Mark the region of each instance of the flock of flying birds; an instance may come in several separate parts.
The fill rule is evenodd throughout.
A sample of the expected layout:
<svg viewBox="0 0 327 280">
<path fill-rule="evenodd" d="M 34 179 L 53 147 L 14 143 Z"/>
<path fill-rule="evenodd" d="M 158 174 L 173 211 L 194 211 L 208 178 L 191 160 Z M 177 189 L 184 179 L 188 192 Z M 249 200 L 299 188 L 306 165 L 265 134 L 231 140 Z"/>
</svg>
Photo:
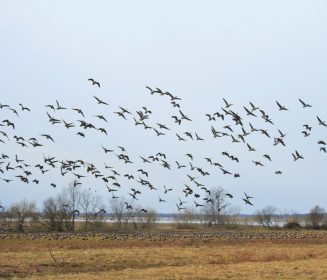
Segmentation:
<svg viewBox="0 0 327 280">
<path fill-rule="evenodd" d="M 201 182 L 201 177 L 210 176 L 207 167 L 195 165 L 192 153 L 187 153 L 183 162 L 169 159 L 167 155 L 161 152 L 148 156 L 139 155 L 139 163 L 134 162 L 125 147 L 108 148 L 103 145 L 99 147 L 105 155 L 112 155 L 123 163 L 137 166 L 134 174 L 126 173 L 106 164 L 99 168 L 93 163 L 81 159 L 75 160 L 65 160 L 59 159 L 54 156 L 43 156 L 43 162 L 29 163 L 18 155 L 11 157 L 6 153 L 6 143 L 14 143 L 24 148 L 33 150 L 48 144 L 47 141 L 55 143 L 55 139 L 53 135 L 43 133 L 31 138 L 20 136 L 15 133 L 16 129 L 15 120 L 21 114 L 29 113 L 31 109 L 19 103 L 19 108 L 15 108 L 9 105 L 0 103 L 0 110 L 8 110 L 13 113 L 11 118 L 0 120 L 0 143 L 1 147 L 0 158 L 0 180 L 8 184 L 15 180 L 19 180 L 24 183 L 38 184 L 42 181 L 41 176 L 45 176 L 52 169 L 59 171 L 62 177 L 71 174 L 74 178 L 74 187 L 81 185 L 85 177 L 92 176 L 106 187 L 113 199 L 117 199 L 120 189 L 126 185 L 121 183 L 122 178 L 136 185 L 127 190 L 131 200 L 138 200 L 144 188 L 159 192 L 158 197 L 159 203 L 166 203 L 165 195 L 174 189 L 165 186 L 159 187 L 151 182 L 146 166 L 153 164 L 161 165 L 163 169 L 174 170 L 188 170 L 185 177 L 187 181 L 182 188 L 184 199 L 178 198 L 175 203 L 179 211 L 185 209 L 186 198 L 190 198 L 196 207 L 203 207 L 208 203 L 213 202 L 209 188 Z M 213 138 L 227 137 L 233 143 L 241 143 L 250 153 L 256 151 L 255 147 L 246 140 L 250 134 L 261 134 L 275 146 L 286 146 L 287 135 L 278 128 L 274 136 L 266 129 L 257 128 L 249 122 L 245 123 L 240 112 L 235 111 L 232 104 L 223 98 L 223 105 L 217 112 L 205 114 L 207 121 L 211 123 L 211 133 Z M 133 122 L 135 126 L 151 131 L 159 138 L 172 133 L 178 142 L 195 141 L 207 141 L 196 132 L 187 132 L 177 133 L 173 131 L 172 125 L 181 127 L 186 122 L 192 122 L 192 118 L 182 111 L 180 98 L 158 88 L 153 89 L 147 86 L 150 95 L 157 95 L 166 98 L 177 113 L 170 117 L 174 123 L 170 126 L 155 121 L 150 124 L 152 111 L 144 106 L 134 113 L 125 108 L 121 107 L 113 113 L 124 120 Z M 66 108 L 56 100 L 55 104 L 45 105 L 45 113 L 51 125 L 60 125 L 75 132 L 76 137 L 86 138 L 88 130 L 95 130 L 107 136 L 108 132 L 106 125 L 108 121 L 108 116 L 104 114 L 98 114 L 94 116 L 101 125 L 96 125 L 86 118 L 82 108 Z M 274 125 L 272 118 L 263 110 L 250 101 L 248 105 L 243 107 L 247 118 L 261 118 L 264 123 Z M 241 174 L 229 170 L 221 163 L 207 156 L 204 160 L 206 165 L 216 169 L 224 175 L 239 178 Z M 64 120 L 57 116 L 61 110 L 72 110 L 81 118 L 75 122 Z M 254 165 L 264 167 L 266 161 L 271 163 L 272 159 L 270 154 L 264 153 L 261 160 L 252 160 Z M 94 102 L 104 110 L 108 107 L 109 103 L 94 95 Z M 314 125 L 303 124 L 303 137 L 309 137 Z M 224 150 L 221 155 L 239 164 L 239 158 Z M 296 149 L 291 155 L 294 161 L 303 160 L 304 156 Z M 318 140 L 319 150 L 326 155 L 326 141 Z M 248 205 L 254 205 L 250 199 L 254 198 L 244 192 L 243 202 Z M 304 109 L 309 109 L 313 107 L 299 98 L 299 105 Z M 318 126 L 327 127 L 327 123 L 318 116 L 316 116 Z M 276 101 L 276 105 L 279 111 L 288 111 L 287 107 Z M 94 87 L 102 88 L 100 83 L 92 78 L 88 79 Z M 125 202 L 127 209 L 133 209 L 132 203 Z M 281 170 L 274 170 L 275 175 L 283 174 Z M 234 198 L 231 193 L 224 193 L 230 199 Z M 57 183 L 53 182 L 49 185 L 55 189 Z M 214 126 L 217 121 L 221 125 L 219 129 Z M 233 121 L 234 125 L 226 124 L 226 121 Z M 0 209 L 4 208 L 0 204 Z"/>
</svg>

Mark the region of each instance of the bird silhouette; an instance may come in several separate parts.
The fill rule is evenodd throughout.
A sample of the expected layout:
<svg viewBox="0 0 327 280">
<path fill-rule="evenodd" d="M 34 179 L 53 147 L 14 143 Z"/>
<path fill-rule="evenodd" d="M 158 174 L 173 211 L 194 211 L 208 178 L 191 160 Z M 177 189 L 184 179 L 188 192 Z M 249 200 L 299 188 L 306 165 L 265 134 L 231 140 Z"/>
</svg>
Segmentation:
<svg viewBox="0 0 327 280">
<path fill-rule="evenodd" d="M 316 117 L 319 123 L 319 125 L 321 125 L 327 127 L 327 126 L 326 122 L 322 120 L 317 116 L 318 117 Z"/>
<path fill-rule="evenodd" d="M 306 103 L 300 99 L 299 100 L 300 102 L 303 106 L 303 108 L 307 108 L 310 107 L 308 108 L 313 107 L 311 105 Z"/>
<path fill-rule="evenodd" d="M 92 85 L 97 85 L 100 89 L 100 83 L 96 81 L 92 78 L 90 78 L 87 80 L 92 82 Z"/>
<path fill-rule="evenodd" d="M 103 101 L 97 97 L 96 96 L 92 96 L 95 98 L 99 105 L 101 105 L 101 104 L 109 106 L 109 104 Z"/>
<path fill-rule="evenodd" d="M 276 103 L 278 105 L 279 111 L 287 111 L 288 109 L 284 106 L 282 106 L 277 100 Z"/>
</svg>

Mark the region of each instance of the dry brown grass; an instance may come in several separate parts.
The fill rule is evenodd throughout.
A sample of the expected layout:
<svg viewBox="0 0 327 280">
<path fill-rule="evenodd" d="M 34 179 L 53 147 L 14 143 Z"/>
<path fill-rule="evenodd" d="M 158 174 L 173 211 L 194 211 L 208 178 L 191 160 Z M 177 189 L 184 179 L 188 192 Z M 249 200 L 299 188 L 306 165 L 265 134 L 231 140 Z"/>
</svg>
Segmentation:
<svg viewBox="0 0 327 280">
<path fill-rule="evenodd" d="M 95 237 L 86 241 L 81 239 L 63 240 L 26 240 L 18 239 L 0 240 L 0 278 L 7 279 L 15 278 L 36 279 L 166 279 L 304 279 L 327 279 L 327 239 L 266 241 L 268 240 L 177 240 L 155 241 L 145 240 L 141 241 L 135 240 L 103 240 Z M 54 258 L 51 257 L 49 250 L 51 250 Z"/>
</svg>

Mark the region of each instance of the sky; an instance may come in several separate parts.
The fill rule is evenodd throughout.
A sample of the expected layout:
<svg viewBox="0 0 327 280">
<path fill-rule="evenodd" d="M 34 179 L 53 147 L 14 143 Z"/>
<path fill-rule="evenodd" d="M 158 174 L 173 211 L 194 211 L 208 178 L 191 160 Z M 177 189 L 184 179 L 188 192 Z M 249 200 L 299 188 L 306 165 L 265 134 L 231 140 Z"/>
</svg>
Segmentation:
<svg viewBox="0 0 327 280">
<path fill-rule="evenodd" d="M 55 156 L 59 159 L 82 159 L 96 164 L 99 169 L 110 175 L 103 167 L 105 162 L 114 166 L 122 175 L 128 173 L 137 176 L 139 167 L 149 172 L 149 180 L 159 189 L 151 192 L 136 182 L 118 178 L 122 186 L 118 193 L 129 200 L 130 188 L 135 187 L 142 190 L 137 204 L 165 213 L 176 212 L 175 202 L 183 196 L 184 183 L 192 185 L 185 174 L 199 175 L 199 181 L 209 188 L 219 186 L 234 195 L 231 205 L 244 213 L 251 213 L 270 204 L 283 211 L 305 213 L 316 204 L 326 207 L 326 155 L 319 150 L 318 140 L 327 140 L 327 128 L 319 125 L 316 116 L 326 121 L 327 86 L 326 39 L 327 20 L 325 16 L 327 5 L 325 1 L 173 1 L 142 1 L 9 1 L 2 3 L 0 13 L 0 103 L 19 109 L 19 102 L 30 108 L 31 112 L 19 112 L 19 118 L 7 109 L 0 110 L 0 120 L 9 119 L 15 123 L 15 130 L 5 127 L 0 128 L 11 136 L 36 137 L 45 145 L 38 149 L 20 147 L 12 140 L 6 144 L 0 143 L 0 152 L 10 155 L 12 164 L 16 154 L 27 162 L 35 164 L 43 161 L 43 156 Z M 42 177 L 34 168 L 32 177 L 40 177 L 40 184 L 25 184 L 16 179 L 8 184 L 0 180 L 0 201 L 4 206 L 25 198 L 41 204 L 42 200 L 58 193 L 75 178 L 72 174 L 62 177 L 56 169 Z M 210 129 L 212 124 L 217 130 L 226 132 L 225 125 L 234 125 L 232 120 L 209 122 L 205 113 L 222 112 L 224 98 L 234 105 L 230 108 L 242 115 L 245 129 L 249 130 L 249 122 L 262 129 L 267 129 L 272 136 L 278 136 L 278 128 L 286 133 L 287 147 L 273 146 L 273 141 L 258 133 L 252 134 L 245 140 L 258 151 L 249 153 L 245 144 L 231 142 L 231 137 L 213 138 Z M 108 136 L 96 131 L 88 131 L 85 139 L 75 135 L 79 128 L 67 129 L 61 125 L 50 125 L 46 111 L 58 118 L 76 123 L 80 116 L 71 110 L 54 112 L 44 106 L 57 100 L 66 108 L 81 107 L 90 123 L 107 128 Z M 155 132 L 134 125 L 133 116 L 126 115 L 127 121 L 116 115 L 120 105 L 134 114 L 145 106 L 152 111 L 148 124 L 154 127 L 156 122 L 165 123 L 171 130 L 164 136 L 156 137 Z M 145 86 L 157 87 L 181 98 L 181 110 L 193 120 L 178 126 L 170 117 L 179 113 L 166 96 L 150 95 Z M 159 152 L 165 152 L 172 167 L 171 172 L 157 164 L 144 165 L 138 157 L 154 155 Z M 82 180 L 82 186 L 100 194 L 107 203 L 111 196 L 103 182 L 88 177 Z M 269 125 L 260 118 L 246 116 L 243 106 L 250 108 L 249 100 L 271 116 L 276 125 Z M 188 165 L 187 153 L 192 153 L 195 164 L 211 174 L 204 177 L 187 169 L 177 170 L 175 161 Z M 117 145 L 124 146 L 134 164 L 126 165 L 113 154 L 104 154 L 101 145 L 118 153 Z M 218 161 L 228 170 L 240 173 L 240 179 L 225 175 L 205 162 L 205 156 Z M 197 132 L 205 141 L 178 142 L 175 133 L 182 135 L 184 131 Z M 242 199 L 244 191 L 251 195 L 254 206 L 245 205 Z M 313 126 L 310 137 L 303 137 L 303 123 Z M 239 158 L 239 164 L 221 155 L 224 150 Z M 297 150 L 304 155 L 304 160 L 293 161 L 292 153 Z M 109 103 L 109 107 L 95 103 L 94 95 Z M 0 173 L 0 178 L 13 178 L 18 172 Z M 92 77 L 101 83 L 101 89 L 91 85 L 88 80 Z M 54 136 L 55 143 L 40 137 L 43 132 Z M 290 110 L 280 112 L 276 104 L 276 99 Z M 95 119 L 96 114 L 102 114 L 108 119 L 108 123 Z M 314 106 L 302 109 L 299 98 Z M 264 152 L 271 155 L 272 163 L 263 160 Z M 163 192 L 163 185 L 175 189 L 167 194 Z M 188 206 L 194 206 L 194 198 L 187 197 Z M 265 166 L 254 166 L 253 161 L 260 160 Z M 282 169 L 283 174 L 278 176 L 273 173 Z M 49 185 L 56 181 L 56 190 Z M 168 202 L 159 203 L 159 196 Z M 241 128 L 236 126 L 234 136 Z"/>
</svg>

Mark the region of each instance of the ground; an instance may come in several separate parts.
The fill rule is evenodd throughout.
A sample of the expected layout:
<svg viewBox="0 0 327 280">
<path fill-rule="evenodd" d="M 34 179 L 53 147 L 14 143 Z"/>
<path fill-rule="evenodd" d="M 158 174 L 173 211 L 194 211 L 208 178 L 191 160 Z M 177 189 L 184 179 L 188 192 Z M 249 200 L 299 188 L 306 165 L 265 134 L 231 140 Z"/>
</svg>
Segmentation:
<svg viewBox="0 0 327 280">
<path fill-rule="evenodd" d="M 74 279 L 78 280 L 107 279 L 266 279 L 327 279 L 327 233 L 282 233 L 274 232 L 261 235 L 255 233 L 241 234 L 237 232 L 229 232 L 225 234 L 212 235 L 192 233 L 182 234 L 163 235 L 159 233 L 144 235 L 143 233 L 130 235 L 126 234 L 96 235 L 92 234 L 56 235 L 0 235 L 0 279 Z"/>
</svg>

